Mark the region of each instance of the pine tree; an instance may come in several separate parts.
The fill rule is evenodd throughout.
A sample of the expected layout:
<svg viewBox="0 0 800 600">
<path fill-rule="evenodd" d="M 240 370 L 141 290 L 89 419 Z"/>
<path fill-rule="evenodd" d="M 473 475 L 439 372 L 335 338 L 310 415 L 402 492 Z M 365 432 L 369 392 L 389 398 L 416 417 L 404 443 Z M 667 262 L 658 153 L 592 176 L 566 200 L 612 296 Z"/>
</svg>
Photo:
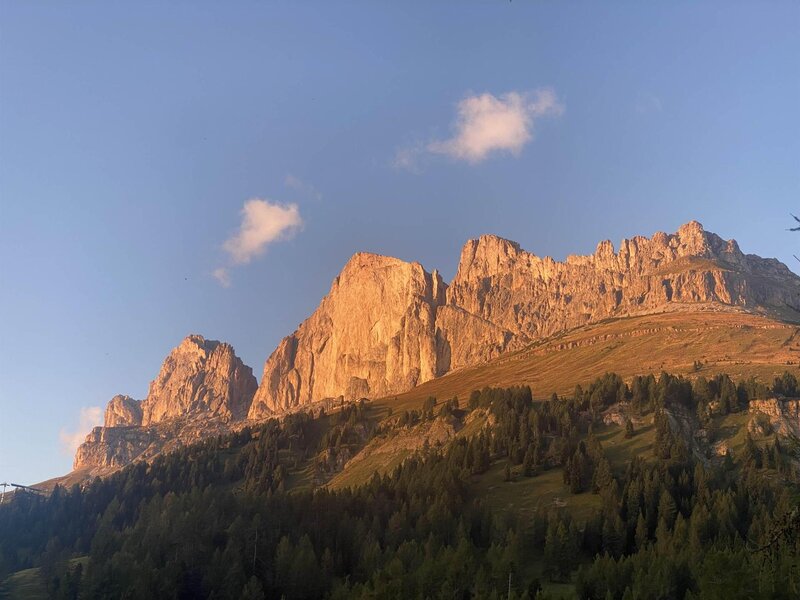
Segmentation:
<svg viewBox="0 0 800 600">
<path fill-rule="evenodd" d="M 583 491 L 582 472 L 582 455 L 576 452 L 576 455 L 569 461 L 568 476 L 568 481 L 571 493 L 577 494 Z"/>
<path fill-rule="evenodd" d="M 525 453 L 523 461 L 523 472 L 525 476 L 529 477 L 534 474 L 535 466 L 535 449 L 533 444 L 529 444 Z"/>
<path fill-rule="evenodd" d="M 627 418 L 625 422 L 625 438 L 629 439 L 633 437 L 634 435 L 634 429 L 633 424 L 630 418 Z"/>
<path fill-rule="evenodd" d="M 637 550 L 639 551 L 643 550 L 647 542 L 648 536 L 647 524 L 642 513 L 640 512 L 636 522 L 635 537 L 635 541 Z"/>
<path fill-rule="evenodd" d="M 593 492 L 598 493 L 610 486 L 613 481 L 613 477 L 609 462 L 603 455 L 599 461 L 594 471 Z"/>
<path fill-rule="evenodd" d="M 283 536 L 277 545 L 274 564 L 276 582 L 279 588 L 285 591 L 289 590 L 291 586 L 291 577 L 292 563 L 294 551 L 293 545 L 287 536 Z"/>
<path fill-rule="evenodd" d="M 559 522 L 556 532 L 557 543 L 556 558 L 556 576 L 560 581 L 567 577 L 571 571 L 577 549 L 572 542 L 568 531 L 563 522 Z"/>
<path fill-rule="evenodd" d="M 659 518 L 663 518 L 670 529 L 674 523 L 677 512 L 677 507 L 673 497 L 665 488 L 661 494 L 659 501 L 658 512 Z"/>
<path fill-rule="evenodd" d="M 263 587 L 260 581 L 253 575 L 244 587 L 240 596 L 241 600 L 265 600 L 265 595 Z"/>
</svg>

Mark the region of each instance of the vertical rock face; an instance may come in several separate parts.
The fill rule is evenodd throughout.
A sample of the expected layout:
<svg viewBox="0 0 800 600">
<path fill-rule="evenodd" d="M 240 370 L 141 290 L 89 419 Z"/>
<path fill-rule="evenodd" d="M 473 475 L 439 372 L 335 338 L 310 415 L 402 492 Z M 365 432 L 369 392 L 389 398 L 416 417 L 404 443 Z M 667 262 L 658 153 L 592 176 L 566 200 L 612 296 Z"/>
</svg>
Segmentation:
<svg viewBox="0 0 800 600">
<path fill-rule="evenodd" d="M 142 424 L 142 413 L 141 402 L 134 399 L 126 395 L 117 395 L 112 398 L 107 405 L 104 418 L 104 428 L 116 427 L 139 426 Z"/>
<path fill-rule="evenodd" d="M 771 398 L 762 400 L 751 400 L 749 404 L 749 412 L 752 418 L 748 424 L 748 430 L 759 435 L 769 435 L 773 433 L 777 433 L 782 436 L 795 437 L 800 436 L 800 399 Z M 758 431 L 759 427 L 763 428 L 765 424 L 755 419 L 759 415 L 763 415 L 767 420 L 769 431 Z"/>
<path fill-rule="evenodd" d="M 436 308 L 445 301 L 445 286 L 437 272 L 427 273 L 420 264 L 367 253 L 360 253 L 353 256 L 333 283 L 330 291 L 314 314 L 301 325 L 295 333 L 285 338 L 265 363 L 262 380 L 249 414 L 250 418 L 259 418 L 317 400 L 342 395 L 349 398 L 375 397 L 406 390 L 437 375 Z"/>
<path fill-rule="evenodd" d="M 593 255 L 568 257 L 563 263 L 526 252 L 516 243 L 487 234 L 464 245 L 455 279 L 447 287 L 435 271 L 429 275 L 419 264 L 368 254 L 357 254 L 350 260 L 315 313 L 280 344 L 266 362 L 262 381 L 248 416 L 259 418 L 329 397 L 377 397 L 402 391 L 452 370 L 482 362 L 552 334 L 603 319 L 666 310 L 696 310 L 699 305 L 733 306 L 756 312 L 778 312 L 800 307 L 800 279 L 779 261 L 743 254 L 735 241 L 725 241 L 692 220 L 673 234 L 657 233 L 651 238 L 639 237 L 623 240 L 617 253 L 610 241 L 601 242 Z"/>
<path fill-rule="evenodd" d="M 153 441 L 154 437 L 152 432 L 145 428 L 134 426 L 122 426 L 118 427 L 96 427 L 88 434 L 84 443 L 77 449 L 73 465 L 74 470 L 88 468 L 95 470 L 95 474 L 100 474 L 127 465 L 137 458 Z"/>
<path fill-rule="evenodd" d="M 457 306 L 513 335 L 513 344 L 524 344 L 554 333 L 606 318 L 704 303 L 740 306 L 754 310 L 800 304 L 800 280 L 784 265 L 776 261 L 743 254 L 734 240 L 725 241 L 693 221 L 683 226 L 673 235 L 658 233 L 651 238 L 638 237 L 623 241 L 617 253 L 609 241 L 601 242 L 592 256 L 569 256 L 563 264 L 548 257 L 541 258 L 520 249 L 518 244 L 491 235 L 469 241 L 464 247 L 456 276 L 447 290 L 447 306 Z M 473 334 L 454 337 L 467 346 L 473 346 Z M 450 366 L 454 368 L 470 363 L 457 361 Z M 454 350 L 455 355 L 467 353 Z"/>
<path fill-rule="evenodd" d="M 235 354 L 233 348 L 228 344 L 206 339 L 198 335 L 190 335 L 167 356 L 157 377 L 151 382 L 148 396 L 142 403 L 142 424 L 146 426 L 170 418 L 184 416 L 193 413 L 203 413 L 235 420 L 245 418 L 257 386 L 257 382 L 251 371 Z"/>
<path fill-rule="evenodd" d="M 487 361 L 492 359 L 509 350 L 519 349 L 525 345 L 520 338 L 511 331 L 484 318 L 476 315 L 453 303 L 438 307 L 436 323 L 437 359 L 437 375 L 441 376 L 454 369 Z"/>
</svg>

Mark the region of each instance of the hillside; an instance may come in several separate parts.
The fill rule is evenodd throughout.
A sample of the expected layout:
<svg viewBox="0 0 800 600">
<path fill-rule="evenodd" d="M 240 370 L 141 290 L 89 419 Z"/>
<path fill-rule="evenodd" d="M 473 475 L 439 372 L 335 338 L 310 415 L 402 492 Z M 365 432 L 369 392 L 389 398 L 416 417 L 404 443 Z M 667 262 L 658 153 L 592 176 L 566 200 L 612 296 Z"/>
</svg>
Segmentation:
<svg viewBox="0 0 800 600">
<path fill-rule="evenodd" d="M 581 393 L 552 401 L 535 401 L 528 387 L 482 389 L 460 407 L 451 402 L 427 400 L 408 411 L 360 401 L 313 417 L 303 412 L 184 447 L 127 468 L 82 488 L 60 489 L 46 498 L 20 494 L 0 510 L 0 593 L 12 599 L 31 595 L 72 598 L 134 597 L 313 598 L 503 597 L 510 583 L 516 598 L 694 597 L 750 598 L 760 590 L 775 598 L 793 597 L 800 582 L 781 578 L 796 571 L 800 553 L 795 531 L 797 518 L 800 400 L 784 399 L 800 393 L 797 378 L 787 372 L 769 386 L 717 376 L 696 383 L 668 373 L 627 382 L 613 373 L 583 384 Z M 719 554 L 735 557 L 737 595 L 718 583 L 729 563 L 719 564 Z M 745 546 L 776 543 L 776 554 L 755 557 Z M 653 565 L 668 565 L 663 574 Z"/>
<path fill-rule="evenodd" d="M 473 367 L 467 367 L 420 385 L 405 393 L 381 399 L 378 403 L 396 409 L 415 405 L 429 396 L 445 399 L 457 396 L 463 400 L 473 390 L 485 387 L 506 387 L 516 385 L 530 385 L 538 398 L 548 397 L 554 392 L 561 394 L 571 393 L 576 384 L 585 384 L 608 372 L 614 372 L 629 380 L 634 375 L 658 374 L 662 371 L 692 376 L 700 373 L 706 377 L 725 372 L 738 379 L 753 377 L 768 382 L 787 369 L 797 372 L 800 368 L 800 327 L 740 311 L 711 309 L 701 312 L 678 311 L 614 319 L 581 327 L 546 338 L 521 350 Z"/>
<path fill-rule="evenodd" d="M 562 395 L 571 393 L 577 384 L 584 385 L 607 372 L 616 372 L 629 381 L 632 376 L 667 371 L 692 377 L 701 374 L 708 377 L 725 372 L 737 379 L 753 377 L 767 383 L 786 370 L 797 370 L 800 366 L 800 337 L 797 326 L 729 307 L 705 306 L 680 307 L 668 312 L 610 319 L 554 335 L 479 365 L 463 368 L 423 383 L 407 392 L 378 399 L 374 403 L 374 415 L 385 415 L 386 411 L 418 408 L 429 395 L 444 401 L 457 395 L 463 402 L 471 391 L 485 387 L 531 386 L 537 398 L 547 398 L 554 392 Z M 125 412 L 120 395 L 111 400 L 105 419 L 114 426 L 93 429 L 76 455 L 75 469 L 70 475 L 38 485 L 47 490 L 57 483 L 67 485 L 97 475 L 107 475 L 136 460 L 151 460 L 159 454 L 202 439 L 238 430 L 260 420 L 234 420 L 194 408 L 192 414 L 182 415 L 179 401 L 172 402 L 166 393 L 163 404 L 174 407 L 173 417 L 146 427 L 120 421 Z M 215 360 L 196 361 L 199 336 L 190 336 L 169 355 L 159 377 L 169 383 L 179 399 L 190 396 L 183 404 L 195 407 L 200 403 L 192 398 L 217 398 L 215 406 L 225 407 L 233 402 L 226 393 L 215 394 L 196 382 L 221 378 Z M 303 410 L 314 411 L 339 406 L 338 399 L 307 404 Z M 227 345 L 222 345 L 232 358 L 233 364 L 241 365 Z"/>
<path fill-rule="evenodd" d="M 75 454 L 74 471 L 87 475 L 107 475 L 132 462 L 146 460 L 198 440 L 233 432 L 266 419 L 367 398 L 384 408 L 410 406 L 430 395 L 445 399 L 487 386 L 531 385 L 539 398 L 562 392 L 611 370 L 625 377 L 668 370 L 677 373 L 730 373 L 737 377 L 757 377 L 765 381 L 799 363 L 795 324 L 800 316 L 800 278 L 778 261 L 743 253 L 735 240 L 724 240 L 692 220 L 672 234 L 660 233 L 623 240 L 616 251 L 610 241 L 602 241 L 591 256 L 569 256 L 563 263 L 525 251 L 517 243 L 487 234 L 465 243 L 455 277 L 447 284 L 435 269 L 429 273 L 420 264 L 364 252 L 356 253 L 338 274 L 316 311 L 278 345 L 266 361 L 260 383 L 230 345 L 191 334 L 169 353 L 143 401 L 119 394 L 107 404 L 104 427 L 95 427 Z"/>
</svg>

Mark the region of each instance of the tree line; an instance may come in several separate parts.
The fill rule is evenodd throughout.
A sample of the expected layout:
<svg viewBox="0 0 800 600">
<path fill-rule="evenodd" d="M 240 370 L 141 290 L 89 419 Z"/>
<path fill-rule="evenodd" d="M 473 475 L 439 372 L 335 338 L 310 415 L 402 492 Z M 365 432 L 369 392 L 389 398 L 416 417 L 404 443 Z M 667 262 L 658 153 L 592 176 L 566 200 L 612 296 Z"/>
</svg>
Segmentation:
<svg viewBox="0 0 800 600">
<path fill-rule="evenodd" d="M 624 380 L 610 373 L 567 396 L 536 402 L 528 386 L 477 389 L 466 402 L 427 400 L 420 410 L 397 415 L 393 427 L 413 427 L 424 419 L 462 417 L 475 410 L 488 424 L 471 437 L 458 437 L 445 448 L 422 450 L 385 475 L 376 475 L 359 487 L 337 491 L 314 485 L 296 486 L 291 478 L 303 464 L 317 477 L 333 467 L 331 456 L 354 451 L 381 430 L 364 404 L 347 405 L 337 412 L 315 418 L 302 413 L 197 444 L 69 490 L 57 487 L 49 497 L 20 496 L 0 509 L 0 576 L 37 565 L 53 598 L 509 598 L 525 598 L 548 598 L 541 585 L 547 581 L 573 582 L 580 598 L 795 598 L 800 592 L 800 539 L 778 534 L 797 505 L 798 486 L 788 466 L 791 449 L 778 440 L 765 444 L 748 439 L 742 455 L 713 461 L 697 456 L 670 424 L 670 414 L 693 414 L 709 423 L 717 416 L 746 409 L 748 401 L 773 394 L 798 395 L 797 379 L 789 372 L 767 387 L 753 380 L 734 382 L 727 376 L 691 380 L 666 374 Z M 512 512 L 498 513 L 473 486 L 494 465 L 504 465 L 506 479 L 538 477 L 545 470 L 560 469 L 564 483 L 573 494 L 597 494 L 600 508 L 580 521 L 565 509 L 547 507 L 525 522 Z M 604 410 L 622 401 L 635 416 L 652 413 L 656 431 L 650 455 L 632 457 L 623 471 L 615 471 L 595 432 Z"/>
</svg>

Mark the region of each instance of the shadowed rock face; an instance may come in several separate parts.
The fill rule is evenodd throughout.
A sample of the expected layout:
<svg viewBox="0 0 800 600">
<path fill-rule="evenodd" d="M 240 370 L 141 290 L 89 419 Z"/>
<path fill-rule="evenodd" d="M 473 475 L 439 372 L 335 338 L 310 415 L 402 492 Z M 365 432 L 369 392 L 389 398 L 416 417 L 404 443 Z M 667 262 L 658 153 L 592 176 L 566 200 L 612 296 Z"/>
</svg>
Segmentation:
<svg viewBox="0 0 800 600">
<path fill-rule="evenodd" d="M 246 421 L 232 422 L 213 416 L 199 417 L 195 415 L 184 418 L 174 418 L 149 426 L 96 427 L 87 435 L 86 440 L 77 450 L 74 461 L 74 469 L 84 470 L 87 476 L 101 476 L 109 474 L 135 461 L 149 461 L 159 455 L 208 438 L 229 433 L 238 429 L 244 425 Z"/>
<path fill-rule="evenodd" d="M 483 362 L 555 333 L 607 318 L 668 310 L 695 310 L 701 305 L 736 307 L 754 312 L 780 313 L 800 306 L 800 279 L 779 261 L 743 254 L 734 240 L 725 241 L 693 221 L 682 226 L 675 234 L 656 233 L 652 238 L 636 237 L 622 242 L 617 253 L 610 241 L 601 242 L 593 255 L 568 257 L 563 263 L 523 251 L 518 244 L 489 234 L 465 243 L 455 278 L 447 287 L 435 271 L 430 275 L 418 264 L 370 254 L 357 254 L 350 260 L 315 313 L 281 343 L 266 362 L 262 381 L 248 416 L 258 419 L 328 397 L 379 397 L 408 390 L 415 385 L 455 369 Z"/>
</svg>

